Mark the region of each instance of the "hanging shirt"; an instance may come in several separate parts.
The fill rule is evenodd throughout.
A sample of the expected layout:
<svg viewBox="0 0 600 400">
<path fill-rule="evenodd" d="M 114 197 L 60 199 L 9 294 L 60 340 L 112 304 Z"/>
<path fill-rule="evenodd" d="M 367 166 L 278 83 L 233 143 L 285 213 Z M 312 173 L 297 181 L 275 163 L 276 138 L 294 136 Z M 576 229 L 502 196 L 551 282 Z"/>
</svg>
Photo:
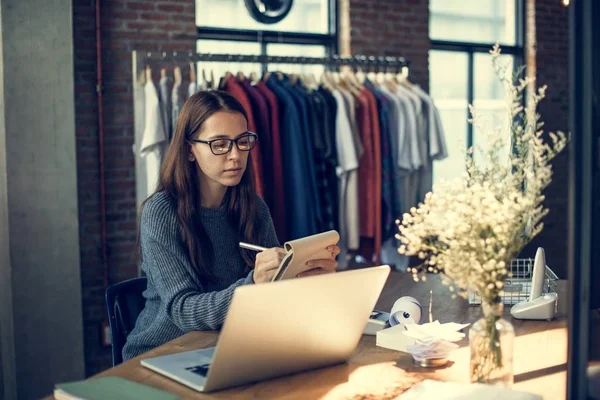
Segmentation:
<svg viewBox="0 0 600 400">
<path fill-rule="evenodd" d="M 428 158 L 426 148 L 422 144 L 422 139 L 426 134 L 424 131 L 424 123 L 421 116 L 422 112 L 422 101 L 416 94 L 399 84 L 396 89 L 396 93 L 401 101 L 405 104 L 406 115 L 408 124 L 407 129 L 408 134 L 406 139 L 408 152 L 410 156 L 410 169 L 406 171 L 401 169 L 400 174 L 401 178 L 402 196 L 401 200 L 403 212 L 408 212 L 410 208 L 417 205 L 419 201 L 419 186 L 421 181 L 422 169 L 426 167 Z M 400 158 L 404 157 L 400 154 Z"/>
<path fill-rule="evenodd" d="M 356 108 L 357 125 L 361 138 L 363 144 L 364 152 L 359 162 L 358 175 L 359 197 L 360 233 L 362 237 L 374 238 L 375 234 L 375 202 L 377 202 L 375 185 L 376 183 L 373 176 L 375 170 L 375 166 L 373 144 L 373 130 L 371 120 L 369 101 L 366 94 L 367 89 L 362 89 L 360 93 L 356 98 L 357 110 Z"/>
<path fill-rule="evenodd" d="M 394 226 L 393 209 L 393 186 L 396 179 L 395 169 L 391 152 L 391 139 L 389 118 L 391 103 L 382 93 L 379 89 L 374 86 L 369 80 L 365 80 L 365 85 L 373 93 L 376 101 L 380 126 L 381 175 L 382 189 L 381 203 L 382 221 L 382 241 L 393 235 L 392 231 Z"/>
<path fill-rule="evenodd" d="M 223 86 L 225 90 L 233 96 L 240 102 L 246 113 L 248 121 L 248 130 L 256 133 L 256 126 L 250 101 L 242 88 L 236 81 L 233 76 L 228 76 L 225 80 Z M 260 145 L 260 141 L 258 141 L 252 151 L 250 151 L 249 158 L 252 166 L 255 184 L 257 193 L 264 199 L 264 185 L 262 169 L 262 162 Z"/>
<path fill-rule="evenodd" d="M 401 175 L 399 167 L 398 153 L 400 140 L 400 136 L 404 137 L 404 125 L 400 118 L 401 111 L 402 107 L 399 98 L 394 94 L 383 84 L 380 88 L 380 93 L 388 99 L 389 105 L 389 122 L 388 126 L 390 138 L 390 146 L 391 162 L 390 167 L 392 171 L 392 201 L 391 205 L 392 209 L 392 225 L 391 229 L 395 232 L 395 219 L 402 219 L 402 208 L 401 201 L 402 197 L 401 180 Z"/>
<path fill-rule="evenodd" d="M 264 196 L 263 198 L 271 210 L 273 206 L 273 168 L 271 164 L 271 159 L 270 154 L 272 153 L 269 134 L 270 130 L 270 124 L 267 105 L 265 100 L 257 89 L 246 79 L 236 81 L 246 93 L 252 109 L 255 126 L 255 132 L 258 136 L 260 143 L 260 158 L 262 165 Z"/>
<path fill-rule="evenodd" d="M 286 200 L 285 206 L 287 237 L 291 240 L 315 234 L 317 229 L 313 212 L 314 206 L 311 202 L 312 197 L 309 193 L 312 187 L 305 172 L 308 170 L 307 159 L 304 155 L 309 151 L 306 147 L 302 135 L 301 125 L 295 101 L 289 93 L 281 85 L 275 75 L 271 74 L 266 83 L 268 87 L 278 98 L 280 107 L 281 123 L 280 128 L 281 136 L 283 169 L 285 173 L 284 185 Z"/>
<path fill-rule="evenodd" d="M 327 99 L 317 89 L 310 93 L 311 104 L 315 112 L 314 117 L 317 122 L 313 125 L 317 139 L 315 145 L 318 149 L 319 163 L 319 169 L 317 170 L 318 188 L 318 192 L 321 200 L 323 223 L 321 230 L 325 231 L 330 230 L 337 230 L 339 226 L 338 215 L 333 211 L 339 208 L 333 204 L 337 199 L 337 186 L 331 186 L 329 178 L 330 168 L 335 172 L 335 166 L 331 167 L 328 162 L 329 152 L 336 151 L 335 143 L 331 143 L 329 130 L 332 125 L 331 121 L 332 117 Z M 335 122 L 333 122 L 333 129 L 335 129 Z"/>
<path fill-rule="evenodd" d="M 345 90 L 340 89 L 339 92 L 343 95 L 350 122 L 352 129 L 353 139 L 354 145 L 356 149 L 359 160 L 363 155 L 364 151 L 360 137 L 356 121 L 356 109 L 355 100 L 352 94 Z"/>
<path fill-rule="evenodd" d="M 172 94 L 171 99 L 172 103 L 171 107 L 172 113 L 171 112 L 172 117 L 172 121 L 171 126 L 176 130 L 179 114 L 183 106 L 184 100 L 180 92 L 181 88 L 181 82 L 175 82 L 172 89 Z"/>
<path fill-rule="evenodd" d="M 159 98 L 161 110 L 161 116 L 163 124 L 166 137 L 170 140 L 172 136 L 172 132 L 174 128 L 172 124 L 171 113 L 171 102 L 168 89 L 169 83 L 169 78 L 165 76 L 160 78 L 159 85 Z"/>
<path fill-rule="evenodd" d="M 337 103 L 336 132 L 336 141 L 338 161 L 339 162 L 337 172 L 340 182 L 339 189 L 340 231 L 340 236 L 344 238 L 342 242 L 350 249 L 357 249 L 359 246 L 359 220 L 357 211 L 358 207 L 357 201 L 358 197 L 358 184 L 357 180 L 358 158 L 357 152 L 353 140 L 352 128 L 346 107 L 344 97 L 337 89 L 331 92 Z"/>
<path fill-rule="evenodd" d="M 416 170 L 425 164 L 426 156 L 426 152 L 423 152 L 420 144 L 423 130 L 422 107 L 422 102 L 418 96 L 401 85 L 398 84 L 396 94 L 402 98 L 408 101 L 411 107 L 408 113 L 412 113 L 411 126 L 408 133 L 409 137 L 412 170 Z"/>
<path fill-rule="evenodd" d="M 281 82 L 280 80 L 281 87 L 289 93 L 293 99 L 297 108 L 300 124 L 300 139 L 304 142 L 304 146 L 307 150 L 303 156 L 305 158 L 306 166 L 305 174 L 308 182 L 309 188 L 307 192 L 309 202 L 313 208 L 310 217 L 314 219 L 315 233 L 318 233 L 319 228 L 322 224 L 322 218 L 318 193 L 318 187 L 314 156 L 314 148 L 312 142 L 312 135 L 311 131 L 312 127 L 310 122 L 308 110 L 305 97 L 296 87 L 292 86 L 287 76 L 283 75 Z"/>
<path fill-rule="evenodd" d="M 373 142 L 374 168 L 372 177 L 373 181 L 374 196 L 376 200 L 374 203 L 373 215 L 375 227 L 374 237 L 372 243 L 372 250 L 367 254 L 374 261 L 379 262 L 380 252 L 382 241 L 382 212 L 381 208 L 382 186 L 381 178 L 382 174 L 381 146 L 380 129 L 377 105 L 375 97 L 366 87 L 364 91 L 367 97 L 369 105 L 369 111 L 373 138 Z"/>
<path fill-rule="evenodd" d="M 433 160 L 440 160 L 444 159 L 448 156 L 444 133 L 438 109 L 436 108 L 432 98 L 418 85 L 414 84 L 413 87 L 414 92 L 428 105 L 428 110 L 427 117 L 428 121 L 429 155 Z"/>
<path fill-rule="evenodd" d="M 338 179 L 336 171 L 338 166 L 336 139 L 337 102 L 332 94 L 323 87 L 318 87 L 320 88 L 316 91 L 325 101 L 326 108 L 324 110 L 325 118 L 323 122 L 324 131 L 325 157 L 326 166 L 325 177 L 327 181 L 328 195 L 330 199 L 329 203 L 332 209 L 334 229 L 340 232 L 339 221 L 339 204 Z"/>
<path fill-rule="evenodd" d="M 282 243 L 288 240 L 286 231 L 285 210 L 286 205 L 285 198 L 282 153 L 282 149 L 280 127 L 280 114 L 278 100 L 274 93 L 268 88 L 264 82 L 260 81 L 256 85 L 257 90 L 264 96 L 268 106 L 268 112 L 270 120 L 269 126 L 270 130 L 269 135 L 271 144 L 270 149 L 263 161 L 267 158 L 270 159 L 269 163 L 272 167 L 272 186 L 270 190 L 273 196 L 273 207 L 271 212 L 274 224 L 279 240 Z"/>
<path fill-rule="evenodd" d="M 144 87 L 145 111 L 145 118 L 144 131 L 140 148 L 140 156 L 144 158 L 146 162 L 147 195 L 152 194 L 156 189 L 158 183 L 161 160 L 161 155 L 162 149 L 167 139 L 164 131 L 164 127 L 161 118 L 161 111 L 159 101 L 158 94 L 153 82 L 149 80 Z"/>
</svg>

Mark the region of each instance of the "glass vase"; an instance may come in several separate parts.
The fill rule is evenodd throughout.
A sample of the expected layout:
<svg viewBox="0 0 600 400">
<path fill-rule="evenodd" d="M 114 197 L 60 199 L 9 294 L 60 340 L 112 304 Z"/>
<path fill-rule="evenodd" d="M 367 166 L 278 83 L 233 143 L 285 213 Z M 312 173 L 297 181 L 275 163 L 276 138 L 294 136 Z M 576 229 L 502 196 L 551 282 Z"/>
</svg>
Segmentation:
<svg viewBox="0 0 600 400">
<path fill-rule="evenodd" d="M 486 301 L 485 298 L 482 302 L 483 317 L 473 324 L 469 331 L 470 355 L 470 382 L 488 384 L 506 387 L 510 387 L 513 382 L 513 360 L 514 328 L 510 322 L 502 318 L 503 306 L 499 299 Z"/>
</svg>

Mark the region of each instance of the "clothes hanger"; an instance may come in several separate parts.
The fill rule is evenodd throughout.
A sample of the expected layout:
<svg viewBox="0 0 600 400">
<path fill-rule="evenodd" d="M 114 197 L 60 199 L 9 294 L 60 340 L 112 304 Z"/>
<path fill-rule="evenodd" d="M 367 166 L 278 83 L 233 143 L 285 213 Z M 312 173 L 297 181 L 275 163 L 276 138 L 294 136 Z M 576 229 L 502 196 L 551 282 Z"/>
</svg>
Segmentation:
<svg viewBox="0 0 600 400">
<path fill-rule="evenodd" d="M 357 91 L 359 92 L 363 89 L 363 85 L 362 84 L 359 80 L 357 76 L 358 71 L 356 73 L 351 70 L 353 69 L 349 69 L 347 73 L 344 74 L 344 77 L 347 83 L 351 86 Z"/>
<path fill-rule="evenodd" d="M 349 75 L 341 76 L 340 79 L 340 87 L 344 88 L 349 91 L 352 95 L 357 96 L 360 94 L 360 90 L 353 84 L 351 83 L 349 77 L 351 74 Z"/>
<path fill-rule="evenodd" d="M 397 83 L 402 85 L 409 89 L 412 89 L 412 85 L 413 85 L 408 78 L 409 71 L 408 67 L 404 66 L 405 67 L 402 67 L 400 72 L 396 75 L 396 79 Z"/>
<path fill-rule="evenodd" d="M 357 82 L 362 89 L 364 82 L 366 78 L 366 74 L 365 74 L 360 66 L 357 66 L 357 70 L 354 75 L 355 78 Z"/>
<path fill-rule="evenodd" d="M 321 76 L 320 83 L 323 88 L 330 92 L 332 92 L 334 89 L 333 85 L 328 75 L 328 71 L 324 70 Z"/>
<path fill-rule="evenodd" d="M 258 74 L 254 71 L 252 71 L 249 76 L 250 83 L 253 85 L 255 85 L 258 81 Z"/>
</svg>

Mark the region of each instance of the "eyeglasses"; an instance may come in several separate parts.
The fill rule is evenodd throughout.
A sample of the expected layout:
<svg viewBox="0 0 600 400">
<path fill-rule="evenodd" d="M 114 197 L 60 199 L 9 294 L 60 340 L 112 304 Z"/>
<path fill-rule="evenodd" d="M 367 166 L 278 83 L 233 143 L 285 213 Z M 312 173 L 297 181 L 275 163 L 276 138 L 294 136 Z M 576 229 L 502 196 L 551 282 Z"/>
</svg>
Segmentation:
<svg viewBox="0 0 600 400">
<path fill-rule="evenodd" d="M 222 139 L 222 138 L 210 140 L 190 139 L 191 142 L 201 143 L 210 145 L 211 152 L 215 155 L 223 155 L 229 153 L 232 149 L 234 141 L 239 151 L 249 151 L 253 149 L 255 145 L 258 138 L 258 135 L 252 132 L 248 132 L 240 136 L 235 139 Z"/>
</svg>

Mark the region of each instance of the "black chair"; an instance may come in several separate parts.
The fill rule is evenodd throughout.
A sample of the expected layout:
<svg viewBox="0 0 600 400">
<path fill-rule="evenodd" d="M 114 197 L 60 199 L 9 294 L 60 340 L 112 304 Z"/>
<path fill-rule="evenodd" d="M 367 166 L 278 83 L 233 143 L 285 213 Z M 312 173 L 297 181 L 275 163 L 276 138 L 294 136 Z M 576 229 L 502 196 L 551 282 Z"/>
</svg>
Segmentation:
<svg viewBox="0 0 600 400">
<path fill-rule="evenodd" d="M 113 366 L 122 363 L 122 349 L 126 341 L 128 335 L 134 327 L 137 319 L 145 304 L 145 298 L 141 295 L 147 286 L 147 277 L 141 277 L 120 282 L 108 287 L 106 291 L 106 303 L 111 333 L 112 354 Z"/>
</svg>

